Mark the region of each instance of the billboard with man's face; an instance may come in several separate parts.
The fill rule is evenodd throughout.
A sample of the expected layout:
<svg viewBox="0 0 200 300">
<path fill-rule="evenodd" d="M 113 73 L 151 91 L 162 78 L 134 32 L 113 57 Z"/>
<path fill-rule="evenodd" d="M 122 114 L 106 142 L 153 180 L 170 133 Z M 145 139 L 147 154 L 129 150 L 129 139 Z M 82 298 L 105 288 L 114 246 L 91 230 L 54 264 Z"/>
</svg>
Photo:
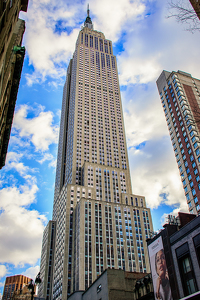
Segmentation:
<svg viewBox="0 0 200 300">
<path fill-rule="evenodd" d="M 153 282 L 155 299 L 158 300 L 173 300 L 171 292 L 167 267 L 165 258 L 164 249 L 162 241 L 162 237 L 161 236 L 158 238 L 148 246 L 149 255 L 150 261 L 152 278 Z"/>
</svg>

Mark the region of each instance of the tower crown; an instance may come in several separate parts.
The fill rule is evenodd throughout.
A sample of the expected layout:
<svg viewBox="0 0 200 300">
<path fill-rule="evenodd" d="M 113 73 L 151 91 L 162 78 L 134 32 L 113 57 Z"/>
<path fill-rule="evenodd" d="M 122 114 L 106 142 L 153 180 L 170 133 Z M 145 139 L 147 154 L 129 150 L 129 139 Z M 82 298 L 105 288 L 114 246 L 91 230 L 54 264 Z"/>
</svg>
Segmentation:
<svg viewBox="0 0 200 300">
<path fill-rule="evenodd" d="M 86 19 L 84 23 L 84 26 L 89 28 L 92 29 L 93 29 L 93 26 L 92 21 L 89 15 L 90 11 L 89 9 L 89 5 L 88 3 L 87 11 L 87 15 Z"/>
</svg>

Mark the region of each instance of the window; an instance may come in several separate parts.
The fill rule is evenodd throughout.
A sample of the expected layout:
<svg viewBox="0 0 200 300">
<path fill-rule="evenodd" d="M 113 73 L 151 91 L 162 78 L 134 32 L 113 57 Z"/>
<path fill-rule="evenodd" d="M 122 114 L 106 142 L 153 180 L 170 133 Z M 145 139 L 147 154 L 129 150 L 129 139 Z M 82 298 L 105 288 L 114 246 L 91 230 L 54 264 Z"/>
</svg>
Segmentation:
<svg viewBox="0 0 200 300">
<path fill-rule="evenodd" d="M 198 198 L 196 197 L 194 197 L 194 200 L 195 204 L 198 203 Z"/>
<path fill-rule="evenodd" d="M 182 285 L 184 292 L 184 296 L 186 296 L 194 293 L 197 291 L 197 287 L 196 282 L 195 275 L 194 273 L 189 250 L 188 243 L 183 244 L 183 245 L 176 249 L 176 253 L 181 277 Z"/>
<path fill-rule="evenodd" d="M 197 156 L 200 154 L 200 151 L 198 147 L 195 151 Z"/>
<path fill-rule="evenodd" d="M 195 162 L 192 164 L 192 166 L 194 168 L 196 167 L 196 163 Z M 199 172 L 197 171 L 197 172 Z M 194 171 L 195 172 L 195 171 Z M 196 174 L 196 173 L 195 174 Z"/>
<path fill-rule="evenodd" d="M 194 275 L 192 266 L 191 262 L 190 257 L 188 254 L 186 257 L 181 260 L 181 267 L 183 271 L 184 276 L 183 276 L 185 284 L 184 284 L 183 288 L 185 288 L 186 294 L 187 295 L 189 295 L 195 293 L 197 291 L 195 278 Z"/>
<path fill-rule="evenodd" d="M 195 196 L 196 194 L 196 192 L 194 188 L 192 191 L 192 195 Z"/>
<path fill-rule="evenodd" d="M 192 136 L 192 141 L 193 143 L 196 139 L 195 135 L 193 138 Z"/>
<path fill-rule="evenodd" d="M 102 287 L 101 284 L 97 287 L 97 293 L 99 293 L 100 292 Z"/>
<path fill-rule="evenodd" d="M 190 200 L 190 198 L 189 194 L 190 193 L 186 194 L 186 199 L 189 200 Z"/>
</svg>

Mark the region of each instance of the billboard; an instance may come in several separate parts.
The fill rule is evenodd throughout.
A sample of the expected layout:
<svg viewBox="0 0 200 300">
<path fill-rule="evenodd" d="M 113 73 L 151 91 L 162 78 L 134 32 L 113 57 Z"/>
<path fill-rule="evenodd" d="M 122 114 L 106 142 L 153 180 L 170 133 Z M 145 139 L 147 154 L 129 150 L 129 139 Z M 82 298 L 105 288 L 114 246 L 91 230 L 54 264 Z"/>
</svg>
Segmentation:
<svg viewBox="0 0 200 300">
<path fill-rule="evenodd" d="M 154 291 L 155 299 L 158 300 L 173 300 L 169 281 L 168 271 L 167 269 L 165 257 L 163 244 L 161 235 L 153 242 L 148 246 L 149 255 L 150 261 L 152 278 L 153 282 Z"/>
</svg>

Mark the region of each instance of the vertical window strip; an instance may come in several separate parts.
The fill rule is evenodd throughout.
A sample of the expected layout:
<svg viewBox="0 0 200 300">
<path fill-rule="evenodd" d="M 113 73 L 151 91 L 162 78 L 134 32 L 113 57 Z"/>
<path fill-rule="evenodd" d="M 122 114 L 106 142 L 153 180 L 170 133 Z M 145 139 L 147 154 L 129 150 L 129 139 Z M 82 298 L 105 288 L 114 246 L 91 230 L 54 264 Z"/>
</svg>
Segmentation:
<svg viewBox="0 0 200 300">
<path fill-rule="evenodd" d="M 103 40 L 101 39 L 99 39 L 100 49 L 101 52 L 103 52 Z"/>
<path fill-rule="evenodd" d="M 88 47 L 88 34 L 85 34 L 85 46 Z"/>
<path fill-rule="evenodd" d="M 107 53 L 106 56 L 107 67 L 110 69 L 110 57 Z"/>
<path fill-rule="evenodd" d="M 101 53 L 101 61 L 102 69 L 105 68 L 105 58 L 104 53 Z"/>
<path fill-rule="evenodd" d="M 113 69 L 115 69 L 115 60 L 113 56 L 111 56 L 112 66 Z"/>
<path fill-rule="evenodd" d="M 93 48 L 93 36 L 90 35 L 90 47 Z"/>
<path fill-rule="evenodd" d="M 110 54 L 112 54 L 112 47 L 111 42 L 109 42 L 109 46 Z"/>
<path fill-rule="evenodd" d="M 95 37 L 95 49 L 98 50 L 98 37 Z"/>
<path fill-rule="evenodd" d="M 104 45 L 105 53 L 108 53 L 108 43 L 105 39 L 104 41 Z"/>
</svg>

